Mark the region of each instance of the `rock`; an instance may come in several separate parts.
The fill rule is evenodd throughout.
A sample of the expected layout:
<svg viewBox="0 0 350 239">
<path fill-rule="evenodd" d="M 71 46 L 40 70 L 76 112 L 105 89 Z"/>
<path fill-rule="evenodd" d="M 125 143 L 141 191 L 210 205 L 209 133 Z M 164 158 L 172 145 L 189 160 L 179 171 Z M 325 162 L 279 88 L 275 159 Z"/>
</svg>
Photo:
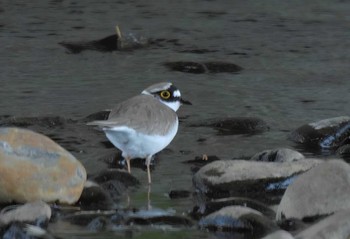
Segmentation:
<svg viewBox="0 0 350 239">
<path fill-rule="evenodd" d="M 252 199 L 239 197 L 234 197 L 218 199 L 211 199 L 203 202 L 201 195 L 196 194 L 194 198 L 197 205 L 192 209 L 191 215 L 193 218 L 198 219 L 221 209 L 225 207 L 232 206 L 242 206 L 250 208 L 258 211 L 267 217 L 271 219 L 275 219 L 275 212 L 268 206 L 258 201 Z"/>
<path fill-rule="evenodd" d="M 243 68 L 235 64 L 227 62 L 206 62 L 202 63 L 186 61 L 178 61 L 174 62 L 168 62 L 164 63 L 165 66 L 170 69 L 170 70 L 196 74 L 209 73 L 236 73 L 242 70 Z"/>
<path fill-rule="evenodd" d="M 297 161 L 301 160 L 305 158 L 302 154 L 294 150 L 286 148 L 278 148 L 280 149 L 266 150 L 265 150 L 254 155 L 250 160 L 254 161 L 273 162 L 290 162 Z"/>
<path fill-rule="evenodd" d="M 290 135 L 291 140 L 301 144 L 308 148 L 312 148 L 331 149 L 329 150 L 336 149 L 345 144 L 349 143 L 350 129 L 350 117 L 346 116 L 342 116 L 334 118 L 326 119 L 316 122 L 304 125 L 293 131 Z"/>
<path fill-rule="evenodd" d="M 262 238 L 263 239 L 294 239 L 294 237 L 288 232 L 283 230 L 280 230 L 276 231 Z"/>
<path fill-rule="evenodd" d="M 15 201 L 20 203 L 38 200 L 42 200 L 48 202 L 57 202 L 71 204 L 76 202 L 79 198 L 83 189 L 86 178 L 86 171 L 82 164 L 63 148 L 47 137 L 29 130 L 14 128 L 0 128 L 0 203 L 7 203 Z"/>
<path fill-rule="evenodd" d="M 275 228 L 277 228 L 276 224 L 272 221 L 263 216 L 260 212 L 250 208 L 239 206 L 229 206 L 221 209 L 201 219 L 198 223 L 200 228 L 206 228 L 210 230 L 217 231 L 217 230 L 224 231 L 243 231 L 248 232 L 256 236 L 265 234 Z"/>
<path fill-rule="evenodd" d="M 110 217 L 111 217 L 116 213 L 115 210 L 107 211 L 98 210 L 94 211 L 83 211 L 72 214 L 70 214 L 64 217 L 63 220 L 75 225 L 86 227 L 91 231 L 98 231 L 104 229 L 106 226 L 110 221 Z"/>
<path fill-rule="evenodd" d="M 260 133 L 269 130 L 269 127 L 266 122 L 258 118 L 250 117 L 227 117 L 229 118 L 217 119 L 210 119 L 205 121 L 190 125 L 192 127 L 210 127 L 218 130 L 219 134 L 224 135 L 248 134 Z"/>
<path fill-rule="evenodd" d="M 350 203 L 349 199 L 350 195 L 350 166 L 342 160 L 329 160 L 318 165 L 307 172 L 299 176 L 287 189 L 277 209 L 276 219 L 279 221 L 292 218 L 299 219 L 310 219 L 324 215 L 327 215 L 341 210 L 350 209 Z"/>
<path fill-rule="evenodd" d="M 79 200 L 76 204 L 78 206 L 83 210 L 108 210 L 113 208 L 114 204 L 113 200 L 111 197 L 110 193 L 97 184 L 95 183 L 90 183 L 86 186 L 85 186 L 83 191 Z"/>
<path fill-rule="evenodd" d="M 68 42 L 60 42 L 59 44 L 66 48 L 70 54 L 71 53 L 76 54 L 86 50 L 93 50 L 103 52 L 107 52 L 127 50 L 132 50 L 145 47 L 149 44 L 148 40 L 142 37 L 137 36 L 133 34 L 126 34 L 121 35 L 118 25 L 116 28 L 116 34 L 110 35 L 101 39 L 97 40 L 88 41 Z"/>
<path fill-rule="evenodd" d="M 254 198 L 257 196 L 262 199 L 264 195 L 280 193 L 284 192 L 285 188 L 293 181 L 296 175 L 308 170 L 320 162 L 321 160 L 311 159 L 292 162 L 285 162 L 281 163 L 277 162 L 261 162 L 241 160 L 222 160 L 211 163 L 201 168 L 193 177 L 193 183 L 196 189 L 210 197 L 245 196 Z"/>
<path fill-rule="evenodd" d="M 327 238 L 336 239 L 345 239 L 349 238 L 350 232 L 350 210 L 344 210 L 336 213 L 320 221 L 310 227 L 299 233 L 295 236 L 295 239 L 329 239 Z"/>
<path fill-rule="evenodd" d="M 12 210 L 5 210 L 3 209 L 0 214 L 0 227 L 7 225 L 13 222 L 34 222 L 39 219 L 44 220 L 49 220 L 51 217 L 51 208 L 45 203 L 41 201 L 35 201 L 37 202 L 32 202 L 16 207 L 11 207 Z"/>
<path fill-rule="evenodd" d="M 117 202 L 124 193 L 125 193 L 127 188 L 130 187 L 134 187 L 140 185 L 140 182 L 134 176 L 123 170 L 113 169 L 109 169 L 101 172 L 96 176 L 92 179 L 96 182 L 107 192 L 108 192 L 113 201 Z"/>
</svg>

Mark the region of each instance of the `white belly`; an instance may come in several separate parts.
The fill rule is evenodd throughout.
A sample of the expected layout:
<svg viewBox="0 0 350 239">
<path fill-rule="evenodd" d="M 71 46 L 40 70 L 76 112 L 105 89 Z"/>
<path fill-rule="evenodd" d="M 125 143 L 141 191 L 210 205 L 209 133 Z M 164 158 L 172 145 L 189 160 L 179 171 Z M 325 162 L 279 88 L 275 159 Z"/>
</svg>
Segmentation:
<svg viewBox="0 0 350 239">
<path fill-rule="evenodd" d="M 172 141 L 176 134 L 178 129 L 178 120 L 169 132 L 165 135 L 147 135 L 142 133 L 138 133 L 133 129 L 129 128 L 125 126 L 121 126 L 112 128 L 104 128 L 106 136 L 110 141 L 113 145 L 122 151 L 122 156 L 132 158 L 145 158 L 149 156 L 157 153 L 163 149 Z"/>
</svg>

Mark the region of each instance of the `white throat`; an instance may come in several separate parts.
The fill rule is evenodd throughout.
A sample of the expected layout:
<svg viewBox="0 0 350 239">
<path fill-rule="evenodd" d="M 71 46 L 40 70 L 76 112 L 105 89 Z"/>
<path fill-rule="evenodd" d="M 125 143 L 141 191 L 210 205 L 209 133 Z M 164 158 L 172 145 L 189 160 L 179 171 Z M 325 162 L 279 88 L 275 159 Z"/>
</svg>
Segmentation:
<svg viewBox="0 0 350 239">
<path fill-rule="evenodd" d="M 180 107 L 181 105 L 182 104 L 178 101 L 168 102 L 160 100 L 160 102 L 164 104 L 176 112 Z"/>
</svg>

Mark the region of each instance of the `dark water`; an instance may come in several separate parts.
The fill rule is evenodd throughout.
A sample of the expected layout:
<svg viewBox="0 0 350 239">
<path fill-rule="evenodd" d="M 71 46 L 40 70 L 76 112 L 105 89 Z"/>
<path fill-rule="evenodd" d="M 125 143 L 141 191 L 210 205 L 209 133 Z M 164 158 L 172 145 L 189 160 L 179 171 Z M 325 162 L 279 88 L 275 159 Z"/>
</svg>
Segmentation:
<svg viewBox="0 0 350 239">
<path fill-rule="evenodd" d="M 72 119 L 80 118 L 103 109 L 110 108 L 116 103 L 138 93 L 150 84 L 161 81 L 171 81 L 180 88 L 184 97 L 192 102 L 194 106 L 181 108 L 178 115 L 186 117 L 176 137 L 167 150 L 159 155 L 160 161 L 153 173 L 152 207 L 175 210 L 179 214 L 186 212 L 193 206 L 189 199 L 171 200 L 165 195 L 173 189 L 192 189 L 192 176 L 188 165 L 180 163 L 205 153 L 225 159 L 248 157 L 261 150 L 279 147 L 295 147 L 287 138 L 289 132 L 302 124 L 326 118 L 349 114 L 350 36 L 350 1 L 224 1 L 218 0 L 204 1 L 196 0 L 164 1 L 93 1 L 70 1 L 60 0 L 46 1 L 2 0 L 0 4 L 0 115 L 29 116 L 60 116 Z M 170 44 L 157 48 L 148 48 L 127 52 L 104 53 L 93 51 L 86 51 L 79 54 L 70 54 L 57 42 L 99 39 L 114 33 L 116 23 L 124 32 L 148 38 L 177 40 L 179 44 Z M 213 129 L 188 127 L 191 123 L 211 118 L 229 116 L 254 116 L 264 120 L 272 127 L 269 132 L 256 135 L 217 136 Z M 161 64 L 168 61 L 222 61 L 234 63 L 245 69 L 239 74 L 189 74 L 170 71 Z M 135 231 L 133 237 L 151 238 L 200 237 L 209 238 L 213 236 L 203 231 L 192 230 L 158 229 Z M 107 238 L 117 235 L 128 236 L 116 229 L 102 234 L 84 232 L 69 225 L 56 225 L 53 229 L 57 235 L 74 238 Z M 131 195 L 131 204 L 136 207 L 146 207 L 146 173 L 138 169 L 133 169 L 134 175 L 145 183 L 142 187 Z M 82 153 L 73 152 L 84 164 L 90 173 L 100 170 L 95 163 L 99 153 L 98 149 L 82 149 Z M 197 54 L 195 50 L 202 50 L 203 54 Z M 197 141 L 204 137 L 204 142 Z"/>
</svg>

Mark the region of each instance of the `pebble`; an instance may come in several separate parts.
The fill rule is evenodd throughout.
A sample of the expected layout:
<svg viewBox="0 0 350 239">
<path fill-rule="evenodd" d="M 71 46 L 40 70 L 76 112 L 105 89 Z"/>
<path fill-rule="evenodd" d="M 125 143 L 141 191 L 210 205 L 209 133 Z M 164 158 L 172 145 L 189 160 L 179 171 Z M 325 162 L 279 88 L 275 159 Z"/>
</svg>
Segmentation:
<svg viewBox="0 0 350 239">
<path fill-rule="evenodd" d="M 210 230 L 217 231 L 241 231 L 248 232 L 252 234 L 264 234 L 269 231 L 277 227 L 275 223 L 267 218 L 261 213 L 253 209 L 247 207 L 237 206 L 229 206 L 221 209 L 202 218 L 198 223 L 200 228 L 206 228 Z"/>
</svg>

